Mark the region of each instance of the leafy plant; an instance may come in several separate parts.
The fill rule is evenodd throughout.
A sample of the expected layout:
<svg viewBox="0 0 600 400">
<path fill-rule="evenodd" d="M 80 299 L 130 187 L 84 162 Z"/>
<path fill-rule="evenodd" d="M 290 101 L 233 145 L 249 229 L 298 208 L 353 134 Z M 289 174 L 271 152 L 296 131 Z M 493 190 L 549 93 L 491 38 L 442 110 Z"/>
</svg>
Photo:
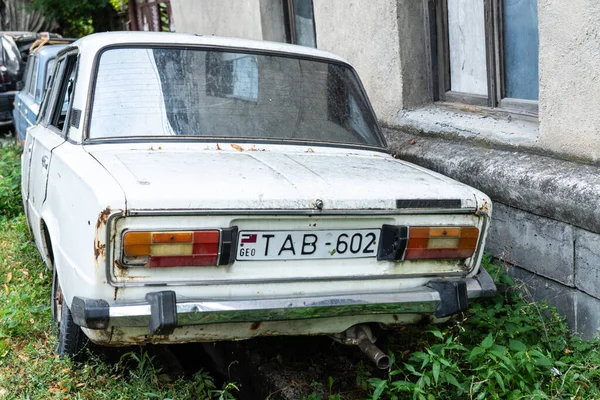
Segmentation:
<svg viewBox="0 0 600 400">
<path fill-rule="evenodd" d="M 423 400 L 459 398 L 474 399 L 537 399 L 560 398 L 579 399 L 600 398 L 600 340 L 585 341 L 577 337 L 569 337 L 566 324 L 555 309 L 542 302 L 531 301 L 520 291 L 510 288 L 506 293 L 500 294 L 489 300 L 473 304 L 465 314 L 443 326 L 428 328 L 428 335 L 410 343 L 411 353 L 400 353 L 392 343 L 390 355 L 397 355 L 402 362 L 395 362 L 385 378 L 372 378 L 368 380 L 372 400 L 408 398 Z M 513 281 L 500 266 L 492 264 L 488 255 L 484 260 L 484 264 L 498 284 L 515 286 Z"/>
</svg>

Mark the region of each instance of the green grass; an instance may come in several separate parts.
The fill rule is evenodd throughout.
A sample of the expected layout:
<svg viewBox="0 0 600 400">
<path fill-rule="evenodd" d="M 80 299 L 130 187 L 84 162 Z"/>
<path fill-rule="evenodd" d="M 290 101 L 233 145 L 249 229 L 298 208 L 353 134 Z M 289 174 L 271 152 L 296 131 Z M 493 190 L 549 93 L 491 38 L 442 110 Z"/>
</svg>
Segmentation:
<svg viewBox="0 0 600 400">
<path fill-rule="evenodd" d="M 20 170 L 21 168 L 19 147 L 14 145 L 5 145 L 0 150 L 0 215 L 11 217 L 19 215 L 22 211 L 22 207 L 20 191 Z"/>
</svg>

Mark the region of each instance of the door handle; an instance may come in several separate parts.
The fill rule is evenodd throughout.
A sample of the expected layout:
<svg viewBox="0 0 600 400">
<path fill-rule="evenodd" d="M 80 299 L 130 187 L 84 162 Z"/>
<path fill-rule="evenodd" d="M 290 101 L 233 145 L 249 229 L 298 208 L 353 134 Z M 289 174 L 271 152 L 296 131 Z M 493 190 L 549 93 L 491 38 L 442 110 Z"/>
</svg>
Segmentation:
<svg viewBox="0 0 600 400">
<path fill-rule="evenodd" d="M 42 166 L 45 169 L 49 168 L 48 167 L 48 158 L 47 156 L 43 156 L 41 160 Z"/>
</svg>

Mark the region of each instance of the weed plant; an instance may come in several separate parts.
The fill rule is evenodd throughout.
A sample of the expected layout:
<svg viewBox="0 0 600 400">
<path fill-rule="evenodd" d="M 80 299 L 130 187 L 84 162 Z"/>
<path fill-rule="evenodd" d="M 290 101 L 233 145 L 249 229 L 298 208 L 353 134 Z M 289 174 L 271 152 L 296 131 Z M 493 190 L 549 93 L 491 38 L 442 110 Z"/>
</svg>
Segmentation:
<svg viewBox="0 0 600 400">
<path fill-rule="evenodd" d="M 492 264 L 488 255 L 483 264 L 498 284 L 511 286 L 507 292 L 498 294 L 491 299 L 472 303 L 467 313 L 445 325 L 427 327 L 425 336 L 414 334 L 414 328 L 407 329 L 404 334 L 390 337 L 390 353 L 394 365 L 384 377 L 369 377 L 370 373 L 366 372 L 358 379 L 370 391 L 372 399 L 416 399 L 420 400 L 451 399 L 600 399 L 600 342 L 596 340 L 587 341 L 575 336 L 569 336 L 566 323 L 555 308 L 549 306 L 544 302 L 536 302 L 529 298 L 524 287 L 516 287 L 513 281 L 500 266 Z M 400 338 L 422 338 L 411 343 Z"/>
</svg>

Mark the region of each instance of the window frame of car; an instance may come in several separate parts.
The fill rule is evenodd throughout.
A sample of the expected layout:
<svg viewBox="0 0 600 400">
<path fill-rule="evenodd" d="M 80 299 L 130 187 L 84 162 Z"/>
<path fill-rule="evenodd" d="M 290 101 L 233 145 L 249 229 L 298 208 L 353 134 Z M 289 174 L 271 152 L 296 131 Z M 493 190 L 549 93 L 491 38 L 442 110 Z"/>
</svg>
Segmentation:
<svg viewBox="0 0 600 400">
<path fill-rule="evenodd" d="M 532 100 L 508 97 L 506 87 L 507 74 L 505 66 L 505 56 L 506 52 L 504 36 L 505 32 L 504 19 L 504 0 L 483 0 L 483 12 L 485 64 L 487 83 L 487 95 L 453 91 L 451 85 L 450 48 L 448 10 L 448 0 L 428 0 L 427 11 L 429 22 L 429 29 L 432 88 L 434 101 L 454 102 L 477 106 L 496 108 L 500 110 L 525 114 L 537 117 L 539 100 Z M 539 18 L 537 27 L 539 33 Z"/>
<path fill-rule="evenodd" d="M 252 143 L 296 145 L 364 149 L 390 153 L 388 145 L 379 121 L 360 78 L 353 66 L 345 62 L 329 58 L 274 50 L 248 48 L 233 46 L 224 46 L 188 44 L 154 43 L 121 43 L 107 45 L 99 49 L 94 56 L 89 87 L 87 95 L 88 102 L 81 134 L 81 144 L 128 143 L 138 143 L 150 141 L 159 142 L 177 141 L 182 142 L 213 142 L 217 140 L 221 142 Z M 315 141 L 296 141 L 289 139 L 237 138 L 214 136 L 179 137 L 167 136 L 137 137 L 90 138 L 89 133 L 94 104 L 95 92 L 101 56 L 107 51 L 124 48 L 140 48 L 144 49 L 157 48 L 170 48 L 191 49 L 199 51 L 216 51 L 281 57 L 333 64 L 346 68 L 354 75 L 361 94 L 366 100 L 369 112 L 373 114 L 376 127 L 375 134 L 381 143 L 381 146 L 337 142 Z"/>
<path fill-rule="evenodd" d="M 35 91 L 37 87 L 37 80 L 39 71 L 38 67 L 39 63 L 39 57 L 36 55 L 30 55 L 28 61 L 26 71 L 26 77 L 25 92 L 31 96 L 31 97 L 35 98 Z"/>
<path fill-rule="evenodd" d="M 76 77 L 79 64 L 79 57 L 77 51 L 68 48 L 66 52 L 59 53 L 56 58 L 49 83 L 45 90 L 38 117 L 38 123 L 45 128 L 66 139 L 70 125 L 69 121 L 73 103 L 73 94 L 70 98 L 62 128 L 61 130 L 56 126 L 57 120 L 62 112 L 62 107 L 68 86 L 68 80 L 65 75 L 72 73 L 74 77 L 72 83 L 71 93 L 75 94 Z M 55 85 L 56 79 L 59 79 L 59 86 Z"/>
</svg>

